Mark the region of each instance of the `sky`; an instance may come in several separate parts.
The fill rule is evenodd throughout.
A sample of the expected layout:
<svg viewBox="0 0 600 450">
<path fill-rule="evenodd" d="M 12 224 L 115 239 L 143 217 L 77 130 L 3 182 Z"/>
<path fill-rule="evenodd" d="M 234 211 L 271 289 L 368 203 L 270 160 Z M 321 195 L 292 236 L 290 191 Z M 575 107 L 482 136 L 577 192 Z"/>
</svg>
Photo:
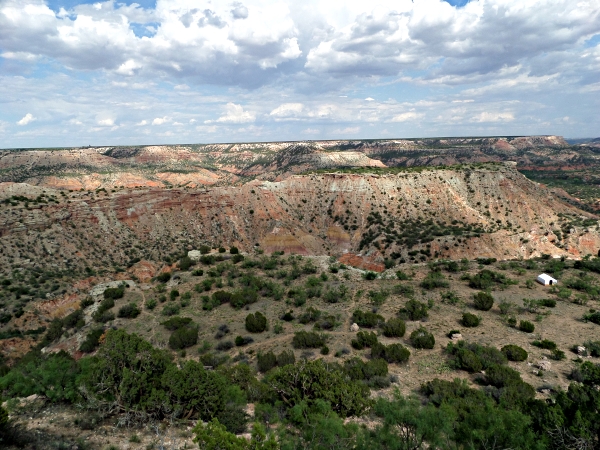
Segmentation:
<svg viewBox="0 0 600 450">
<path fill-rule="evenodd" d="M 166 144 L 333 139 L 372 139 L 426 137 L 555 134 L 573 138 L 600 136 L 600 0 L 176 0 L 98 1 L 76 0 L 0 0 L 0 148 Z"/>
</svg>

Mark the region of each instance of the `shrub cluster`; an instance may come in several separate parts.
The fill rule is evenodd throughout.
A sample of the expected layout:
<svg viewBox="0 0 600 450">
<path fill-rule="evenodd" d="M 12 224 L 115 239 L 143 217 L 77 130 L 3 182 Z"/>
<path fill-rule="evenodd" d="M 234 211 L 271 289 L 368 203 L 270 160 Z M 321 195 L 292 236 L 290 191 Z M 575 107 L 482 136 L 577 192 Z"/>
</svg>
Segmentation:
<svg viewBox="0 0 600 450">
<path fill-rule="evenodd" d="M 190 347 L 196 344 L 198 340 L 198 335 L 199 327 L 190 318 L 180 317 L 171 317 L 171 318 L 161 323 L 164 327 L 173 332 L 172 333 L 169 339 L 169 346 L 171 349 L 178 350 Z"/>
<path fill-rule="evenodd" d="M 114 288 L 108 288 L 104 291 L 103 296 L 106 299 L 118 299 L 123 297 L 124 295 L 124 290 L 125 290 L 124 286 L 120 286 L 122 287 Z"/>
<path fill-rule="evenodd" d="M 443 274 L 439 271 L 430 271 L 420 284 L 423 289 L 432 290 L 438 288 L 445 288 L 449 287 L 449 283 L 446 280 Z"/>
<path fill-rule="evenodd" d="M 344 370 L 348 375 L 351 380 L 360 380 L 369 381 L 376 377 L 384 377 L 388 375 L 388 365 L 386 361 L 382 359 L 373 359 L 366 362 L 359 358 L 355 357 L 344 361 Z"/>
<path fill-rule="evenodd" d="M 412 332 L 410 336 L 410 339 L 413 346 L 418 349 L 433 349 L 435 344 L 435 339 L 433 335 L 424 328 L 420 327 Z"/>
<path fill-rule="evenodd" d="M 353 339 L 351 342 L 352 347 L 358 350 L 364 349 L 365 347 L 370 348 L 378 342 L 377 335 L 373 332 L 359 331 L 356 336 L 356 339 Z"/>
<path fill-rule="evenodd" d="M 460 341 L 455 344 L 451 342 L 446 348 L 446 352 L 451 355 L 451 363 L 455 368 L 467 371 L 472 373 L 484 370 L 493 365 L 506 364 L 507 360 L 506 356 L 500 351 L 493 347 L 484 346 L 474 343 L 468 343 L 465 341 Z"/>
<path fill-rule="evenodd" d="M 462 317 L 461 322 L 462 325 L 469 328 L 476 327 L 480 324 L 481 319 L 477 316 L 471 313 L 465 312 L 467 313 L 463 313 Z"/>
<path fill-rule="evenodd" d="M 129 304 L 122 306 L 119 310 L 117 316 L 120 318 L 134 318 L 138 316 L 141 312 L 141 311 L 135 303 L 129 303 Z"/>
<path fill-rule="evenodd" d="M 248 332 L 255 333 L 260 333 L 266 331 L 268 328 L 268 324 L 267 319 L 261 312 L 256 312 L 256 313 L 248 315 L 245 320 L 245 327 Z"/>
<path fill-rule="evenodd" d="M 384 336 L 389 337 L 403 337 L 406 331 L 406 324 L 402 319 L 398 318 L 391 318 L 387 321 L 381 325 Z"/>
<path fill-rule="evenodd" d="M 474 295 L 474 307 L 479 310 L 485 311 L 489 311 L 492 307 L 494 303 L 494 299 L 492 295 L 488 292 L 479 292 Z"/>
<path fill-rule="evenodd" d="M 326 339 L 326 335 L 314 332 L 300 331 L 295 333 L 292 342 L 293 347 L 297 349 L 308 348 L 319 348 L 325 345 Z"/>
<path fill-rule="evenodd" d="M 508 278 L 503 274 L 486 269 L 483 269 L 478 273 L 472 276 L 465 275 L 460 279 L 465 279 L 469 281 L 469 286 L 474 289 L 485 290 L 491 289 L 495 284 L 504 285 L 515 284 L 516 282 Z"/>
<path fill-rule="evenodd" d="M 527 351 L 520 347 L 519 346 L 510 344 L 505 346 L 501 348 L 501 352 L 506 356 L 509 361 L 513 361 L 518 362 L 524 361 L 527 359 L 528 355 Z"/>
<path fill-rule="evenodd" d="M 380 315 L 370 311 L 364 312 L 360 310 L 354 310 L 352 317 L 352 321 L 361 327 L 366 328 L 374 328 L 378 327 L 382 323 L 386 320 Z"/>
<path fill-rule="evenodd" d="M 110 312 L 109 310 L 114 307 L 115 303 L 113 297 L 108 297 L 101 301 L 96 312 L 91 316 L 95 321 L 100 323 L 104 323 L 114 319 L 115 318 L 114 313 Z"/>
<path fill-rule="evenodd" d="M 410 351 L 405 347 L 400 344 L 395 343 L 386 346 L 378 342 L 371 347 L 371 358 L 376 359 L 378 358 L 383 359 L 389 363 L 400 363 L 404 362 L 408 360 L 410 356 Z"/>
<path fill-rule="evenodd" d="M 295 363 L 295 357 L 293 351 L 287 350 L 289 351 L 284 351 L 277 356 L 271 351 L 265 353 L 259 352 L 257 356 L 257 367 L 260 372 L 265 373 L 272 369 L 276 367 L 283 367 Z"/>
<path fill-rule="evenodd" d="M 413 299 L 407 301 L 403 308 L 400 309 L 398 314 L 400 318 L 405 320 L 416 321 L 421 320 L 428 317 L 428 305 Z"/>
<path fill-rule="evenodd" d="M 535 328 L 534 324 L 528 321 L 524 320 L 523 320 L 519 322 L 519 327 L 518 325 L 519 330 L 528 333 L 532 333 L 535 329 Z"/>
<path fill-rule="evenodd" d="M 541 341 L 537 340 L 532 342 L 532 345 L 536 346 L 536 347 L 549 350 L 553 350 L 557 348 L 557 344 L 555 342 L 545 339 Z"/>
</svg>

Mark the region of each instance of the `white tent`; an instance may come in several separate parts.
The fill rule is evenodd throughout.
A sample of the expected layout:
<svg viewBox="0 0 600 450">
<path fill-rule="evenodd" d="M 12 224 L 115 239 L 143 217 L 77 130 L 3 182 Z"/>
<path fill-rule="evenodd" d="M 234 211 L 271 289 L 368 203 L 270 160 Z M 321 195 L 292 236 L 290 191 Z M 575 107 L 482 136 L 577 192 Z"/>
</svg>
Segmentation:
<svg viewBox="0 0 600 450">
<path fill-rule="evenodd" d="M 557 284 L 558 281 L 550 276 L 544 273 L 537 276 L 536 281 L 543 285 L 547 286 L 548 285 L 553 285 Z"/>
</svg>

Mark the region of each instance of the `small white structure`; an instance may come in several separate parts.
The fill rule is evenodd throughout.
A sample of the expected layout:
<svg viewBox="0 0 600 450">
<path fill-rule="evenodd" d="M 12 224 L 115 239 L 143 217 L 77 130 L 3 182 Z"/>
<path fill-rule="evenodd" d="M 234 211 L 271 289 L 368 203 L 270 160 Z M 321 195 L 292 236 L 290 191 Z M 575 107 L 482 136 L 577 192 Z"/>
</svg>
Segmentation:
<svg viewBox="0 0 600 450">
<path fill-rule="evenodd" d="M 559 282 L 558 281 L 550 276 L 544 273 L 537 276 L 536 281 L 545 286 L 551 285 L 555 285 Z"/>
</svg>

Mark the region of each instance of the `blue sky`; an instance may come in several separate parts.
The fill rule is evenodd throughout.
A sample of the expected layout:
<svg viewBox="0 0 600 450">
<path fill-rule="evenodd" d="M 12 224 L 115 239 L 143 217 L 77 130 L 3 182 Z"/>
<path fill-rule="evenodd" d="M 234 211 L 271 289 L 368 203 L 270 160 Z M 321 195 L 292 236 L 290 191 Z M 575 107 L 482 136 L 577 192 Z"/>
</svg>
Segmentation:
<svg viewBox="0 0 600 450">
<path fill-rule="evenodd" d="M 0 0 L 0 148 L 132 144 L 375 138 L 480 135 L 556 134 L 571 137 L 597 137 L 600 129 L 600 7 L 598 0 L 529 0 L 382 0 L 378 1 L 270 0 L 158 0 L 154 1 Z"/>
</svg>

